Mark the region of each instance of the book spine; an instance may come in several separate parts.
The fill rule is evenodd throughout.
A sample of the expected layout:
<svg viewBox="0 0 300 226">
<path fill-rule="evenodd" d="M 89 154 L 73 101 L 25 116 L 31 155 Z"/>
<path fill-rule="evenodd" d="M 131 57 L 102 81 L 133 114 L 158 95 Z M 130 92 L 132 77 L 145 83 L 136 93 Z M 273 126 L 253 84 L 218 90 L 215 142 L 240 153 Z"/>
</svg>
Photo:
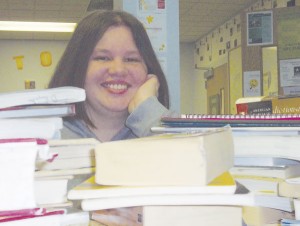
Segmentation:
<svg viewBox="0 0 300 226">
<path fill-rule="evenodd" d="M 270 100 L 265 100 L 267 101 L 252 102 L 246 103 L 236 104 L 237 114 L 244 114 L 242 115 L 249 114 L 269 114 L 273 113 L 272 101 Z"/>
<path fill-rule="evenodd" d="M 44 208 L 33 208 L 29 209 L 25 209 L 15 210 L 10 210 L 0 211 L 0 217 L 18 216 L 33 215 L 40 215 L 46 213 L 46 209 Z"/>
<path fill-rule="evenodd" d="M 273 112 L 273 113 L 280 114 L 300 114 L 300 97 L 292 97 L 294 98 L 290 98 L 274 99 L 272 100 Z"/>
<path fill-rule="evenodd" d="M 3 216 L 1 217 L 0 222 L 0 223 L 14 221 L 26 219 L 38 217 L 48 216 L 55 215 L 61 215 L 66 213 L 66 211 L 64 210 L 56 210 L 48 212 L 46 211 L 44 211 L 40 212 L 39 210 L 36 212 L 31 213 L 25 214 L 27 213 L 17 215 Z"/>
</svg>

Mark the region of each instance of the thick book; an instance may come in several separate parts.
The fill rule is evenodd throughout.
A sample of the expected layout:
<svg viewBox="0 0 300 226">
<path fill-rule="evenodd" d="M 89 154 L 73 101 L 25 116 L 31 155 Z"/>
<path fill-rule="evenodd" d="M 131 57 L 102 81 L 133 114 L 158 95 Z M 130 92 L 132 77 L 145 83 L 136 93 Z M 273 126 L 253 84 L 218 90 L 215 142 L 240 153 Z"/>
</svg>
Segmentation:
<svg viewBox="0 0 300 226">
<path fill-rule="evenodd" d="M 224 225 L 237 226 L 242 226 L 242 208 L 235 206 L 145 206 L 143 207 L 122 208 L 114 209 L 93 211 L 91 214 L 91 219 L 105 225 L 119 225 L 142 226 L 169 226 L 167 225 L 177 226 L 188 225 L 186 226 L 203 225 L 204 222 L 206 226 Z"/>
<path fill-rule="evenodd" d="M 52 162 L 38 161 L 36 163 L 36 170 L 64 170 L 71 169 L 88 168 L 95 167 L 95 155 L 94 150 L 96 145 L 100 143 L 99 141 L 93 138 L 82 138 L 78 139 L 58 139 L 52 140 L 54 139 L 48 141 L 49 145 L 49 153 L 57 156 Z"/>
<path fill-rule="evenodd" d="M 289 165 L 275 166 L 235 166 L 230 169 L 231 174 L 234 175 L 242 175 L 257 176 L 261 176 L 274 178 L 278 178 L 285 179 L 298 176 L 300 175 L 300 163 L 298 164 Z"/>
<path fill-rule="evenodd" d="M 168 127 L 223 127 L 229 125 L 232 127 L 300 127 L 300 114 L 274 114 L 258 115 L 252 114 L 241 115 L 237 114 L 233 115 L 213 115 L 189 114 L 185 114 L 180 117 L 161 117 L 161 125 Z"/>
<path fill-rule="evenodd" d="M 296 177 L 294 178 L 289 178 L 280 182 L 279 181 L 278 188 L 278 194 L 281 196 L 294 198 L 299 199 L 300 197 L 300 177 Z"/>
<path fill-rule="evenodd" d="M 257 167 L 255 166 L 262 167 L 281 167 L 287 165 L 296 165 L 300 164 L 300 161 L 295 160 L 291 159 L 282 158 L 274 157 L 266 157 L 252 156 L 238 157 L 236 156 L 234 160 L 234 165 L 237 166 L 252 166 Z"/>
<path fill-rule="evenodd" d="M 293 219 L 294 217 L 294 213 L 272 208 L 255 206 L 244 206 L 243 209 L 243 219 L 246 225 L 257 226 L 276 226 L 280 225 L 279 223 L 282 218 L 286 218 Z"/>
<path fill-rule="evenodd" d="M 245 194 L 216 194 L 212 195 L 202 194 L 196 194 L 190 195 L 186 194 L 178 195 L 158 195 L 136 196 L 112 197 L 90 199 L 86 199 L 82 200 L 81 205 L 82 209 L 86 211 L 91 211 L 105 209 L 119 208 L 123 207 L 146 206 L 161 206 L 196 205 L 211 205 L 218 206 L 222 205 L 231 206 L 258 206 L 274 208 L 279 209 L 290 212 L 294 211 L 293 198 L 281 197 L 273 195 L 264 194 L 266 195 L 251 193 Z"/>
<path fill-rule="evenodd" d="M 300 156 L 299 148 L 300 142 L 299 135 L 295 136 L 271 136 L 265 135 L 263 136 L 234 136 L 235 152 L 235 157 L 273 157 L 290 159 L 300 161 Z"/>
<path fill-rule="evenodd" d="M 1 180 L 0 193 L 0 210 L 15 210 L 19 209 L 32 208 L 36 207 L 36 202 L 34 192 L 34 167 L 38 152 L 38 145 L 35 139 L 25 139 L 27 140 L 19 139 L 21 140 L 16 139 L 15 141 L 4 142 L 0 143 L 0 176 Z"/>
<path fill-rule="evenodd" d="M 96 167 L 95 181 L 99 184 L 106 185 L 150 186 L 163 185 L 170 186 L 174 185 L 189 186 L 201 186 L 206 185 L 218 176 L 227 171 L 233 166 L 234 158 L 234 147 L 232 134 L 230 128 L 220 128 L 203 133 L 187 134 L 165 134 L 142 138 L 118 141 L 100 143 L 95 147 Z"/>
<path fill-rule="evenodd" d="M 17 118 L 48 117 L 59 117 L 72 116 L 76 114 L 75 108 L 75 104 L 61 104 L 59 105 L 30 105 L 20 106 L 5 108 L 0 109 L 0 118 Z"/>
<path fill-rule="evenodd" d="M 65 175 L 67 176 L 53 176 L 39 177 L 35 177 L 34 185 L 35 193 L 35 197 L 37 205 L 42 206 L 46 206 L 51 204 L 51 206 L 55 206 L 55 204 L 58 204 L 65 203 L 69 200 L 67 200 L 68 184 L 69 180 L 73 179 L 73 176 L 69 175 Z"/>
<path fill-rule="evenodd" d="M 225 172 L 210 183 L 206 186 L 110 186 L 100 185 L 95 183 L 95 177 L 93 176 L 87 180 L 80 184 L 75 187 L 68 192 L 68 199 L 73 200 L 87 199 L 100 198 L 111 197 L 134 196 L 132 195 L 139 196 L 151 195 L 176 194 L 233 194 L 236 190 L 236 185 L 235 181 L 229 172 Z"/>
<path fill-rule="evenodd" d="M 35 90 L 27 90 L 4 93 L 0 93 L 0 108 L 4 108 L 23 105 L 44 104 L 64 104 L 80 102 L 84 101 L 86 97 L 85 90 L 81 88 L 75 87 L 68 86 L 64 87 L 52 88 L 47 89 Z"/>
</svg>

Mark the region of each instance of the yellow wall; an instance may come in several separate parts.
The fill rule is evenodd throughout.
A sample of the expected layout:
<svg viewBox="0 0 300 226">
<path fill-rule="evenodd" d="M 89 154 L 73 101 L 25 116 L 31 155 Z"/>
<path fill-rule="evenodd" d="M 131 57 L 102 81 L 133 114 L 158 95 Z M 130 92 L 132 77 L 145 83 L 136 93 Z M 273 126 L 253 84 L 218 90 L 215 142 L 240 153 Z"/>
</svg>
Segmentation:
<svg viewBox="0 0 300 226">
<path fill-rule="evenodd" d="M 66 41 L 57 41 L 17 40 L 15 41 L 11 40 L 0 40 L 0 60 L 1 64 L 0 71 L 0 92 L 6 92 L 20 90 L 25 90 L 25 80 L 35 81 L 35 85 L 36 89 L 42 89 L 46 88 L 49 81 L 54 71 L 55 67 L 63 52 L 66 46 Z M 49 65 L 42 64 L 40 54 L 45 51 L 51 54 L 51 64 Z M 20 69 L 17 68 L 17 63 L 15 58 L 21 56 L 22 66 L 24 66 Z M 47 61 L 47 55 L 46 58 Z"/>
</svg>

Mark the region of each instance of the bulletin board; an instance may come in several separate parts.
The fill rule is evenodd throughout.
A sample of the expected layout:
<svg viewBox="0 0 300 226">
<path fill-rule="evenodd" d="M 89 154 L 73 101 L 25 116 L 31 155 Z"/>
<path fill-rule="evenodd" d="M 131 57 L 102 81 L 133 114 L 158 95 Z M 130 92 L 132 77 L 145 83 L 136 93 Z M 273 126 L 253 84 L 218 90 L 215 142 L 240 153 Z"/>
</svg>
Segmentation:
<svg viewBox="0 0 300 226">
<path fill-rule="evenodd" d="M 299 34 L 300 26 L 300 7 L 289 7 L 279 11 L 277 17 L 278 41 L 278 50 L 279 72 L 279 87 L 281 95 L 300 95 L 300 32 Z"/>
</svg>

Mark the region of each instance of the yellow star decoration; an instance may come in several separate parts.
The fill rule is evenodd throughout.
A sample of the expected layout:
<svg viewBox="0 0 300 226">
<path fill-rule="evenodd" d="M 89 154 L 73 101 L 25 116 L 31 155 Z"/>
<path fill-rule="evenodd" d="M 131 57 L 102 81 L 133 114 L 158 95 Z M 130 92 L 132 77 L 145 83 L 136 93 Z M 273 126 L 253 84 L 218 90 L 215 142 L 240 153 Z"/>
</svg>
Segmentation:
<svg viewBox="0 0 300 226">
<path fill-rule="evenodd" d="M 165 48 L 165 44 L 162 44 L 160 48 L 158 49 L 161 51 L 163 51 Z"/>
<path fill-rule="evenodd" d="M 147 16 L 147 18 L 146 18 L 148 23 L 151 24 L 153 21 L 154 17 L 152 16 Z"/>
</svg>

